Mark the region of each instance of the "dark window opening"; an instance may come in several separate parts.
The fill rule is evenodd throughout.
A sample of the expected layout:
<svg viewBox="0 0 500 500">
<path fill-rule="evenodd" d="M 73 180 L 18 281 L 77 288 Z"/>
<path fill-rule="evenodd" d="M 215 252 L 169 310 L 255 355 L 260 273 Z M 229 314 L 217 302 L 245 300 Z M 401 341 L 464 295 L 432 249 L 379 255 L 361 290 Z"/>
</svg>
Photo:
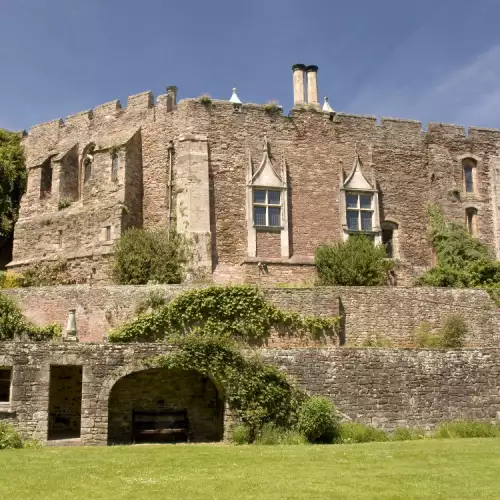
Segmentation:
<svg viewBox="0 0 500 500">
<path fill-rule="evenodd" d="M 52 182 L 53 170 L 51 164 L 49 160 L 43 164 L 41 168 L 40 191 L 40 198 L 43 199 L 51 195 L 52 187 Z"/>
<path fill-rule="evenodd" d="M 386 256 L 389 258 L 393 258 L 394 254 L 393 243 L 393 236 L 394 232 L 393 229 L 383 229 L 382 232 L 382 244 L 384 245 L 386 252 Z"/>
<path fill-rule="evenodd" d="M 87 157 L 84 162 L 84 183 L 86 183 L 90 180 L 92 173 L 92 161 L 90 157 Z"/>
<path fill-rule="evenodd" d="M 466 210 L 466 226 L 470 236 L 476 236 L 477 232 L 477 210 L 474 208 L 469 208 L 467 209 Z"/>
<path fill-rule="evenodd" d="M 11 368 L 0 368 L 0 403 L 7 403 L 10 401 L 11 381 Z"/>
<path fill-rule="evenodd" d="M 48 440 L 61 439 L 80 438 L 81 429 L 82 385 L 82 366 L 65 365 L 63 366 L 50 366 L 50 373 L 49 400 L 49 419 Z"/>
</svg>

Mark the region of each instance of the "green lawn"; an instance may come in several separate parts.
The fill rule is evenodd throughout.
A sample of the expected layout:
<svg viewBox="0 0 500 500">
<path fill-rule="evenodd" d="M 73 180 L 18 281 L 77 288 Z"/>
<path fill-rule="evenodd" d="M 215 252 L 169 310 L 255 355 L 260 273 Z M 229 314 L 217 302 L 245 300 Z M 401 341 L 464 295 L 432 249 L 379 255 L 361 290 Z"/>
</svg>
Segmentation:
<svg viewBox="0 0 500 500">
<path fill-rule="evenodd" d="M 435 440 L 319 446 L 255 446 L 187 445 L 109 447 L 51 448 L 0 451 L 0 499 L 21 500 L 66 499 L 70 500 L 159 499 L 357 499 L 500 499 L 500 439 L 484 439 Z"/>
</svg>

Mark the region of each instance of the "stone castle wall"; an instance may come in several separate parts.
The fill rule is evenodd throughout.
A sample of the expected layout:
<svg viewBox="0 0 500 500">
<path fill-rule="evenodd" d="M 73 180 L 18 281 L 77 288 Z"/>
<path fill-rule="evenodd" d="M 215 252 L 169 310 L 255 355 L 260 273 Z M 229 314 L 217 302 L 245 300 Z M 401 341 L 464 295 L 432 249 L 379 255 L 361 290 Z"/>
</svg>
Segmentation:
<svg viewBox="0 0 500 500">
<path fill-rule="evenodd" d="M 398 284 L 407 284 L 433 262 L 428 240 L 426 207 L 429 202 L 438 202 L 448 218 L 464 223 L 466 208 L 477 209 L 477 235 L 499 253 L 500 244 L 497 223 L 500 158 L 498 150 L 500 131 L 477 128 L 466 129 L 453 125 L 429 124 L 424 132 L 421 122 L 384 118 L 378 123 L 375 117 L 323 113 L 308 109 L 294 109 L 289 116 L 267 110 L 262 105 L 246 104 L 237 112 L 229 101 L 215 101 L 205 106 L 197 99 L 186 99 L 172 107 L 165 95 L 159 96 L 155 105 L 151 92 L 129 97 L 126 109 L 115 100 L 87 112 L 33 127 L 23 142 L 27 155 L 29 171 L 28 191 L 23 199 L 19 221 L 16 227 L 13 268 L 20 268 L 34 261 L 61 258 L 93 259 L 97 268 L 94 281 L 107 282 L 100 256 L 110 250 L 102 237 L 104 227 L 113 226 L 113 241 L 127 227 L 136 225 L 151 228 L 175 227 L 192 239 L 198 264 L 217 282 L 247 282 L 263 284 L 309 282 L 315 278 L 314 253 L 318 246 L 340 240 L 342 236 L 339 190 L 341 177 L 350 171 L 357 153 L 367 178 L 374 176 L 379 193 L 380 219 L 398 224 L 397 255 L 402 263 L 398 276 Z M 288 180 L 288 256 L 281 255 L 280 234 L 256 231 L 256 257 L 249 257 L 248 245 L 247 168 L 252 163 L 254 172 L 262 160 L 262 143 L 267 136 L 270 161 L 277 170 L 285 163 Z M 65 162 L 74 162 L 74 169 L 81 169 L 82 154 L 90 143 L 95 145 L 95 178 L 83 189 L 81 198 L 63 210 L 58 209 Z M 476 193 L 464 193 L 462 161 L 467 156 L 477 161 Z M 40 199 L 41 167 L 48 161 L 53 166 L 53 192 L 48 198 Z M 119 180 L 111 181 L 111 151 L 119 149 Z M 63 244 L 59 246 L 59 230 L 63 235 Z"/>
<path fill-rule="evenodd" d="M 263 288 L 264 293 L 270 301 L 281 308 L 306 314 L 330 316 L 343 315 L 342 341 L 349 345 L 361 345 L 369 339 L 379 338 L 392 341 L 394 345 L 403 346 L 412 345 L 415 331 L 422 323 L 427 323 L 433 331 L 438 329 L 449 314 L 457 314 L 465 320 L 468 328 L 466 345 L 477 347 L 497 347 L 500 336 L 500 310 L 483 290 L 424 288 L 385 287 L 318 287 L 314 288 Z M 82 341 L 101 342 L 108 330 L 133 317 L 138 305 L 148 297 L 152 291 L 161 293 L 169 300 L 192 287 L 187 285 L 127 286 L 78 286 L 47 287 L 6 290 L 22 307 L 27 317 L 39 324 L 58 321 L 64 329 L 66 325 L 69 308 L 75 308 L 79 336 Z M 273 337 L 271 345 L 284 347 L 313 345 L 310 340 Z"/>
<path fill-rule="evenodd" d="M 443 420 L 470 419 L 491 421 L 499 418 L 500 398 L 500 349 L 431 350 L 401 349 L 361 349 L 333 348 L 318 349 L 262 350 L 264 359 L 282 368 L 311 394 L 321 394 L 330 398 L 342 412 L 352 419 L 390 430 L 397 426 L 415 426 L 431 428 Z M 108 407 L 113 387 L 125 376 L 144 370 L 143 360 L 168 352 L 170 348 L 163 344 L 136 344 L 124 345 L 45 343 L 0 343 L 0 366 L 13 367 L 11 401 L 0 406 L 0 419 L 9 421 L 29 436 L 45 441 L 47 437 L 49 415 L 50 365 L 82 365 L 81 443 L 105 445 L 108 441 Z M 119 408 L 120 401 L 116 401 L 114 407 Z M 166 401 L 171 405 L 176 401 Z"/>
</svg>

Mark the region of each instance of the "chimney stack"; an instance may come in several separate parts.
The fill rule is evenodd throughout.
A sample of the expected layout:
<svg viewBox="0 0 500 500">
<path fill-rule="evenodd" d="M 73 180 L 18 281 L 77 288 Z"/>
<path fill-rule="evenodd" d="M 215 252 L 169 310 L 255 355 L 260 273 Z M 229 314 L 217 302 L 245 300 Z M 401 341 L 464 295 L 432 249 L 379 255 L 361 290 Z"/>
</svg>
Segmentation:
<svg viewBox="0 0 500 500">
<path fill-rule="evenodd" d="M 308 104 L 319 109 L 320 109 L 318 97 L 318 89 L 317 76 L 318 66 L 314 65 L 310 65 L 306 67 L 307 79 L 307 88 Z"/>
<path fill-rule="evenodd" d="M 293 74 L 293 79 L 294 101 L 294 107 L 304 106 L 305 102 L 305 97 L 304 74 L 306 67 L 304 64 L 296 64 L 292 66 Z"/>
<path fill-rule="evenodd" d="M 171 111 L 176 107 L 177 101 L 177 94 L 178 88 L 175 86 L 170 86 L 168 87 L 167 88 L 167 111 Z"/>
</svg>

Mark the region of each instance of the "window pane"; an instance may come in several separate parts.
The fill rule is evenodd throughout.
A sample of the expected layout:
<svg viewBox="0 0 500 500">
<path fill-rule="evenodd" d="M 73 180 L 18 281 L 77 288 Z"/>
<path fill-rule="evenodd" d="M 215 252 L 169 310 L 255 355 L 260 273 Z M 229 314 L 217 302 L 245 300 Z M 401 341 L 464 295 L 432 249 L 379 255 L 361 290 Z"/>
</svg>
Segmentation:
<svg viewBox="0 0 500 500">
<path fill-rule="evenodd" d="M 254 224 L 257 225 L 265 226 L 266 224 L 266 208 L 264 207 L 254 207 Z"/>
<path fill-rule="evenodd" d="M 372 231 L 372 212 L 370 211 L 362 211 L 361 214 L 361 229 L 364 231 Z"/>
<path fill-rule="evenodd" d="M 372 196 L 370 195 L 360 195 L 360 208 L 365 209 L 371 209 L 372 207 Z"/>
<path fill-rule="evenodd" d="M 464 169 L 465 182 L 466 190 L 467 193 L 473 193 L 474 191 L 473 176 L 473 170 L 471 166 L 465 166 Z"/>
<path fill-rule="evenodd" d="M 280 191 L 268 191 L 268 204 L 280 205 Z"/>
<path fill-rule="evenodd" d="M 281 225 L 281 209 L 276 207 L 269 207 L 269 226 L 274 227 L 280 227 Z"/>
<path fill-rule="evenodd" d="M 347 225 L 349 230 L 355 231 L 359 230 L 358 217 L 359 219 L 359 212 L 355 211 L 347 211 Z"/>
<path fill-rule="evenodd" d="M 266 203 L 266 191 L 264 190 L 254 190 L 254 203 Z"/>
<path fill-rule="evenodd" d="M 347 208 L 358 208 L 358 195 L 354 194 L 347 194 L 346 197 Z"/>
</svg>

